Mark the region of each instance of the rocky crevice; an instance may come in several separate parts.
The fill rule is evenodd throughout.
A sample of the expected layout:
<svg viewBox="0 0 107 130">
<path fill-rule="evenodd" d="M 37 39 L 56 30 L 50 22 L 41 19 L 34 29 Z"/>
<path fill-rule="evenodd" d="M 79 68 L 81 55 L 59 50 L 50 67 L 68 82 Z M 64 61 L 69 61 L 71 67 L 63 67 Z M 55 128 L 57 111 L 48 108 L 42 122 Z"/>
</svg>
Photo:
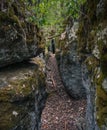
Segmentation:
<svg viewBox="0 0 107 130">
<path fill-rule="evenodd" d="M 31 15 L 31 13 L 26 7 L 26 3 L 21 0 L 17 1 L 18 0 L 10 1 L 9 0 L 0 2 L 0 130 L 25 130 L 23 129 L 31 130 L 41 130 L 41 115 L 42 117 L 42 129 L 49 130 L 59 129 L 63 130 L 68 128 L 74 130 L 78 129 L 91 130 L 107 130 L 107 62 L 107 13 L 107 7 L 106 9 L 107 4 L 106 0 L 95 0 L 91 2 L 88 0 L 81 7 L 82 14 L 80 14 L 79 25 L 78 32 L 73 25 L 72 17 L 68 18 L 67 25 L 64 34 L 66 34 L 65 39 L 59 43 L 60 45 L 59 50 L 56 54 L 57 61 L 59 66 L 60 76 L 59 75 L 56 61 L 54 55 L 51 55 L 49 58 L 50 63 L 46 66 L 48 70 L 47 79 L 47 86 L 45 80 L 45 66 L 42 59 L 35 58 L 29 63 L 24 61 L 39 54 L 44 51 L 44 40 L 42 36 L 42 33 L 36 25 L 28 19 Z M 85 109 L 84 102 L 86 103 L 83 98 L 87 99 L 86 119 L 84 113 Z M 47 98 L 47 91 L 49 96 L 45 108 L 45 103 Z M 70 96 L 70 97 L 65 93 L 65 89 Z M 44 107 L 43 116 L 41 114 Z M 77 31 L 77 38 L 75 32 Z M 3 67 L 7 65 L 7 68 Z M 79 99 L 77 100 L 71 100 L 74 99 Z M 23 63 L 18 63 L 23 61 Z M 51 115 L 52 117 L 50 121 Z"/>
<path fill-rule="evenodd" d="M 80 96 L 83 92 L 85 94 L 87 99 L 86 120 L 86 128 L 84 129 L 91 130 L 106 130 L 107 128 L 107 122 L 106 124 L 107 119 L 106 115 L 107 111 L 107 90 L 106 92 L 107 84 L 107 68 L 106 70 L 107 62 L 107 43 L 106 45 L 107 40 L 106 35 L 107 37 L 107 25 L 106 23 L 107 19 L 106 14 L 107 8 L 106 10 L 107 2 L 104 0 L 95 0 L 91 2 L 87 0 L 84 5 L 81 6 L 81 12 L 79 20 L 79 25 L 78 32 L 76 29 L 77 39 L 75 36 L 72 25 L 70 27 L 69 24 L 68 24 L 65 30 L 66 34 L 65 39 L 64 38 L 62 42 L 59 44 L 63 46 L 59 46 L 59 51 L 56 56 L 57 58 L 62 79 L 65 85 L 65 87 L 71 97 L 77 98 L 84 97 L 84 95 Z M 74 76 L 74 80 L 77 84 L 81 83 L 81 85 L 77 85 L 77 89 L 82 91 L 79 91 L 79 95 L 77 93 L 76 97 L 75 96 L 76 93 L 75 88 L 72 87 L 76 85 L 72 80 L 72 73 Z M 79 71 L 75 72 L 79 67 Z M 71 92 L 69 91 L 72 90 Z"/>
<path fill-rule="evenodd" d="M 86 100 L 82 99 L 78 100 L 75 100 L 69 96 L 66 92 L 65 88 L 63 84 L 60 76 L 59 73 L 56 59 L 54 54 L 50 54 L 49 58 L 47 62 L 46 69 L 47 75 L 46 80 L 47 82 L 46 89 L 48 93 L 49 94 L 47 99 L 45 108 L 44 109 L 41 117 L 42 123 L 41 130 L 63 130 L 67 129 L 74 130 L 81 130 L 83 127 L 85 130 L 85 120 L 84 122 L 85 114 Z"/>
</svg>

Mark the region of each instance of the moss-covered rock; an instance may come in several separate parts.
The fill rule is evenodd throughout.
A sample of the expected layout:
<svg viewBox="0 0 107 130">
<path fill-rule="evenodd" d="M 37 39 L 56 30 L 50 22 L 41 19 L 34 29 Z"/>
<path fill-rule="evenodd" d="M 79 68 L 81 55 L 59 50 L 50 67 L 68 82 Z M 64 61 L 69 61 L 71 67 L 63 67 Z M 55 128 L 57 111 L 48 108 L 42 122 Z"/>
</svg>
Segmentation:
<svg viewBox="0 0 107 130">
<path fill-rule="evenodd" d="M 39 123 L 40 119 L 40 117 L 39 116 L 37 121 L 36 115 L 37 116 L 38 116 L 37 112 L 38 113 L 40 114 L 43 108 L 41 108 L 41 103 L 45 101 L 46 100 L 45 83 L 45 75 L 43 71 L 45 66 L 43 62 L 41 60 L 37 59 L 33 59 L 32 63 L 25 62 L 16 64 L 5 68 L 0 69 L 0 129 L 3 130 L 8 130 L 15 129 L 13 130 L 21 129 L 25 129 L 30 130 L 34 128 L 32 127 L 37 127 L 37 123 Z M 43 96 L 37 97 L 36 92 L 39 93 Z M 36 107 L 40 107 L 39 112 L 36 111 Z M 39 101 L 39 99 L 37 98 L 43 98 L 43 99 Z M 38 105 L 34 103 L 38 101 Z M 44 106 L 42 103 L 42 107 Z"/>
<path fill-rule="evenodd" d="M 2 7 L 0 11 L 0 67 L 17 62 L 19 62 L 36 56 L 41 53 L 44 49 L 44 40 L 41 32 L 37 26 L 37 25 L 32 22 L 30 22 L 29 18 L 31 17 L 31 13 L 28 9 L 27 7 L 27 3 L 21 0 L 17 1 L 13 1 L 5 0 L 7 1 L 3 1 L 0 3 L 0 7 Z"/>
<path fill-rule="evenodd" d="M 96 75 L 95 79 L 96 87 L 96 103 L 95 101 L 96 107 L 95 105 L 96 109 L 96 119 L 100 128 L 105 125 L 106 126 L 107 112 L 107 93 L 103 87 L 103 83 L 105 79 L 105 76 L 104 76 L 102 71 L 99 71 Z"/>
<path fill-rule="evenodd" d="M 106 5 L 107 7 L 107 3 L 106 0 L 95 0 L 91 2 L 88 0 L 87 0 L 85 4 L 83 5 L 82 10 L 84 13 L 85 14 L 81 14 L 79 26 L 79 29 L 77 33 L 78 37 L 78 41 L 79 41 L 78 45 L 78 49 L 79 55 L 83 54 L 85 58 L 83 61 L 85 64 L 88 70 L 88 74 L 90 81 L 89 85 L 86 84 L 86 88 L 88 85 L 87 92 L 87 102 L 91 101 L 90 102 L 90 105 L 88 102 L 87 111 L 87 116 L 88 114 L 87 121 L 87 130 L 95 129 L 96 130 L 102 129 L 105 130 L 107 129 L 107 122 L 106 124 L 107 118 L 107 96 L 106 87 L 107 69 L 106 70 L 107 62 L 107 14 L 105 13 L 107 10 Z M 87 24 L 88 22 L 88 26 L 86 26 Z M 92 122 L 89 120 L 93 120 Z M 90 106 L 91 103 L 91 108 Z"/>
</svg>

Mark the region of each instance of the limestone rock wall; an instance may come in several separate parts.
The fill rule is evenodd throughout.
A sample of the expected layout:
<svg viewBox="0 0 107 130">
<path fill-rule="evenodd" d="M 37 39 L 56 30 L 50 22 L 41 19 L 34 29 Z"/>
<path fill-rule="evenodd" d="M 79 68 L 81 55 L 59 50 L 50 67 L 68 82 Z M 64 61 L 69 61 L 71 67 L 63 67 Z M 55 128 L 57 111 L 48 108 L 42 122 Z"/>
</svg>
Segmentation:
<svg viewBox="0 0 107 130">
<path fill-rule="evenodd" d="M 66 90 L 67 92 L 72 98 L 77 99 L 86 98 L 86 96 L 85 87 L 83 86 L 82 79 L 81 62 L 80 62 L 77 51 L 77 38 L 75 34 L 77 27 L 78 26 L 75 22 L 73 27 L 73 21 L 71 21 L 72 19 L 70 18 L 65 30 L 66 34 L 66 39 L 65 39 L 61 41 L 60 40 L 60 45 L 59 49 L 62 51 L 58 53 L 57 51 L 56 56 L 58 62 L 61 76 L 63 82 Z"/>
<path fill-rule="evenodd" d="M 30 62 L 32 63 L 26 62 L 12 65 L 5 68 L 0 68 L 0 130 L 40 130 L 41 120 L 41 114 L 43 109 L 45 105 L 46 97 L 47 99 L 47 94 L 45 90 L 45 77 L 44 68 L 45 66 L 43 61 L 37 58 Z"/>
<path fill-rule="evenodd" d="M 105 0 L 94 0 L 90 2 L 91 1 L 87 0 L 85 4 L 81 7 L 81 11 L 83 12 L 79 20 L 79 28 L 77 33 L 78 35 L 78 49 L 79 57 L 82 62 L 82 75 L 84 85 L 87 91 L 87 116 L 86 114 L 87 122 L 87 130 L 106 130 L 107 128 L 107 12 L 107 1 Z"/>
<path fill-rule="evenodd" d="M 26 4 L 28 4 L 26 1 L 18 0 L 9 1 L 11 0 L 1 0 L 0 3 L 0 67 L 17 62 L 20 62 L 29 58 L 37 56 L 39 53 L 43 51 L 43 44 L 44 44 L 41 31 L 39 29 L 30 19 L 32 16 L 33 15 L 31 11 L 28 7 L 30 7 Z"/>
</svg>

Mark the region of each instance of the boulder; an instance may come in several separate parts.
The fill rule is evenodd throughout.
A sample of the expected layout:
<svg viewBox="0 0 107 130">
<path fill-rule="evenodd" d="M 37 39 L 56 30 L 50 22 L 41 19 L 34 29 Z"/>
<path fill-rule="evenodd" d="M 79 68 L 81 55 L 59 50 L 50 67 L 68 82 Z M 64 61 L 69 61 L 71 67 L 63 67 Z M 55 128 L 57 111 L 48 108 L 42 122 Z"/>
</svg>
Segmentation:
<svg viewBox="0 0 107 130">
<path fill-rule="evenodd" d="M 65 88 L 67 92 L 72 98 L 77 99 L 86 98 L 86 94 L 85 89 L 82 82 L 81 64 L 79 61 L 78 56 L 76 50 L 77 43 L 75 42 L 71 42 L 73 43 L 69 44 L 69 51 L 68 51 L 62 55 L 61 61 L 60 64 L 60 71 L 62 80 L 64 84 Z"/>
<path fill-rule="evenodd" d="M 41 115 L 43 108 L 44 108 L 47 95 L 45 89 L 45 75 L 43 71 L 44 69 L 44 65 L 42 61 L 40 60 L 35 59 L 37 60 L 32 59 L 34 60 L 31 63 L 27 62 L 19 63 L 9 66 L 5 68 L 1 68 L 0 71 L 0 130 L 26 130 L 24 129 L 31 130 L 40 130 L 41 119 Z"/>
<path fill-rule="evenodd" d="M 17 1 L 16 0 L 14 1 L 3 1 L 0 3 L 0 7 L 2 7 L 0 11 L 0 67 L 10 64 L 23 61 L 28 59 L 36 56 L 43 51 L 43 40 L 41 36 L 42 34 L 36 25 L 31 21 L 30 20 L 32 16 L 31 12 L 27 10 L 27 3 L 21 0 Z"/>
<path fill-rule="evenodd" d="M 60 41 L 65 43 L 61 44 L 63 43 L 60 43 L 61 45 L 59 49 L 61 49 L 61 52 L 57 52 L 56 55 L 56 56 L 58 63 L 61 77 L 64 84 L 64 86 L 67 92 L 72 98 L 77 99 L 86 98 L 86 94 L 85 87 L 83 85 L 82 81 L 81 64 L 79 60 L 79 58 L 77 52 L 77 38 L 75 32 L 76 34 L 77 27 L 77 23 L 74 23 L 74 24 L 73 28 L 71 23 L 71 26 L 70 23 L 69 23 L 66 28 L 66 40 L 64 41 Z"/>
</svg>

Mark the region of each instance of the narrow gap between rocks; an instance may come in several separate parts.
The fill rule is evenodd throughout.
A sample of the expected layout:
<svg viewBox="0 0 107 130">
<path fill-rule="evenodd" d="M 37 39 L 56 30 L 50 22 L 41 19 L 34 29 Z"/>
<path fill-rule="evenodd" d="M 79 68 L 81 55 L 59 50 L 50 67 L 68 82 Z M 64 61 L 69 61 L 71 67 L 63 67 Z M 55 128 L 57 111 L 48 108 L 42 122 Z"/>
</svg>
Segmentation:
<svg viewBox="0 0 107 130">
<path fill-rule="evenodd" d="M 80 128 L 84 127 L 85 124 L 84 123 L 86 104 L 86 100 L 84 99 L 77 100 L 70 98 L 66 92 L 60 77 L 59 73 L 56 59 L 54 54 L 50 54 L 49 57 L 46 67 L 47 79 L 46 77 L 47 88 L 46 88 L 49 95 L 47 100 L 46 105 L 43 111 L 41 118 L 42 123 L 41 130 L 77 130 Z"/>
</svg>

